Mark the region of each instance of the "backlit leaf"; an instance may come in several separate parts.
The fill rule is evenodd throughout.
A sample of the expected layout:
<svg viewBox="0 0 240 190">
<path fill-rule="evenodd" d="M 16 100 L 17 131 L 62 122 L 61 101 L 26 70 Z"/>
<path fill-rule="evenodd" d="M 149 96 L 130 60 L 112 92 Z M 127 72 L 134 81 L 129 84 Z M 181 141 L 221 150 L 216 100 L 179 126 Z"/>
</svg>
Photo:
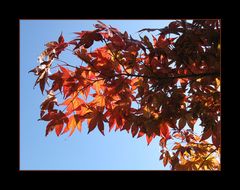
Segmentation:
<svg viewBox="0 0 240 190">
<path fill-rule="evenodd" d="M 150 136 L 146 135 L 147 144 L 149 145 L 151 142 L 153 138 L 153 136 Z"/>
<path fill-rule="evenodd" d="M 166 122 L 162 123 L 160 125 L 160 135 L 166 138 L 167 139 L 171 138 L 170 137 L 169 124 Z"/>
</svg>

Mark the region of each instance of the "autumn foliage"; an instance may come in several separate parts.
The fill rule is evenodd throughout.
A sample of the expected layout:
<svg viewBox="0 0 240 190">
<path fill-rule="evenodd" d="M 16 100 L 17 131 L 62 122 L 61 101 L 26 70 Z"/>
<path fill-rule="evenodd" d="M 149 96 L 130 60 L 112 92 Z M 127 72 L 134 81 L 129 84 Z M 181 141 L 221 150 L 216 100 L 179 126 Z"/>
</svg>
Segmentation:
<svg viewBox="0 0 240 190">
<path fill-rule="evenodd" d="M 139 33 L 139 39 L 134 39 L 126 32 L 122 32 L 97 20 L 94 30 L 75 32 L 76 38 L 70 41 L 66 41 L 61 33 L 57 41 L 53 41 L 46 44 L 46 48 L 39 57 L 39 65 L 32 70 L 37 77 L 35 85 L 39 84 L 42 93 L 48 95 L 41 105 L 40 120 L 47 122 L 46 136 L 53 130 L 58 136 L 65 133 L 72 135 L 76 128 L 81 132 L 83 123 L 87 121 L 88 131 L 90 132 L 97 128 L 104 136 L 104 128 L 107 127 L 111 130 L 127 131 L 138 138 L 145 137 L 148 145 L 154 138 L 159 137 L 161 147 L 160 158 L 165 166 L 170 163 L 172 170 L 220 170 L 221 127 L 220 116 L 221 99 L 220 88 L 220 20 L 194 20 L 190 22 L 183 20 L 175 20 L 163 29 L 142 29 Z M 79 63 L 74 65 L 65 60 L 61 60 L 60 55 L 64 52 L 69 52 L 79 59 Z M 195 134 L 196 127 L 202 129 L 202 135 Z M 100 46 L 92 50 L 92 45 L 97 42 Z M 59 104 L 57 99 L 63 100 Z M 157 30 L 158 34 L 153 35 Z M 144 32 L 148 34 L 143 36 Z"/>
</svg>

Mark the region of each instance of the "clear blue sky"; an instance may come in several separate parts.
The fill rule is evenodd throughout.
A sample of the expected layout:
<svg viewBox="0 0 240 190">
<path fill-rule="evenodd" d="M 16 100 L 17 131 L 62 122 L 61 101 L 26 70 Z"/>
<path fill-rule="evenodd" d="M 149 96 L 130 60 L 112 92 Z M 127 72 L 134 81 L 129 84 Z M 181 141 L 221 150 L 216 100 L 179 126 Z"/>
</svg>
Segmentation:
<svg viewBox="0 0 240 190">
<path fill-rule="evenodd" d="M 28 71 L 37 66 L 37 58 L 44 49 L 44 43 L 51 41 L 56 40 L 62 31 L 64 36 L 67 41 L 75 38 L 73 32 L 84 30 L 92 30 L 96 20 L 20 20 L 20 170 L 156 170 L 169 169 L 169 167 L 163 167 L 162 163 L 159 159 L 160 153 L 159 138 L 155 138 L 148 147 L 145 137 L 138 139 L 133 137 L 126 132 L 113 131 L 109 133 L 107 125 L 105 129 L 105 136 L 102 136 L 97 129 L 87 135 L 87 126 L 83 126 L 82 134 L 77 131 L 69 138 L 68 134 L 57 137 L 55 133 L 50 133 L 49 137 L 45 137 L 45 129 L 46 123 L 38 121 L 41 103 L 45 98 L 41 93 L 39 87 L 33 88 L 36 78 L 32 73 L 28 75 Z M 161 28 L 167 25 L 171 21 L 167 20 L 100 20 L 103 22 L 119 29 L 122 31 L 126 31 L 134 37 L 137 37 L 137 31 L 143 28 Z M 62 59 L 71 61 L 72 59 L 64 56 Z"/>
</svg>

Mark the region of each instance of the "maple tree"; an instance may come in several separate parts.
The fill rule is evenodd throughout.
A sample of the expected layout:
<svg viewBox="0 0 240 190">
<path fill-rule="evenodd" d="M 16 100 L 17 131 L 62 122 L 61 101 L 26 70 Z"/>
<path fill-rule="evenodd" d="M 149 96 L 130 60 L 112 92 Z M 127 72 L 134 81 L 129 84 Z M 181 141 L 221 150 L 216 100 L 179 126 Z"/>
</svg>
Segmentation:
<svg viewBox="0 0 240 190">
<path fill-rule="evenodd" d="M 220 20 L 194 20 L 190 22 L 183 20 L 175 20 L 163 29 L 143 29 L 138 32 L 148 32 L 151 37 L 139 35 L 139 39 L 134 39 L 126 31 L 122 32 L 97 20 L 94 30 L 75 32 L 77 38 L 67 42 L 61 33 L 57 41 L 53 41 L 46 44 L 46 48 L 38 58 L 40 64 L 30 71 L 38 76 L 35 85 L 39 84 L 42 93 L 46 92 L 47 96 L 41 105 L 40 120 L 48 122 L 46 129 L 46 135 L 55 130 L 57 136 L 69 132 L 71 136 L 76 128 L 81 132 L 83 123 L 87 122 L 89 133 L 97 127 L 104 136 L 104 127 L 108 125 L 110 131 L 115 128 L 115 130 L 131 132 L 132 136 L 139 138 L 145 136 L 148 145 L 154 137 L 159 137 L 161 149 L 160 158 L 165 166 L 169 163 L 172 170 L 220 170 L 221 131 L 220 110 L 221 105 L 220 82 Z M 76 66 L 62 60 L 58 57 L 67 50 L 82 61 Z M 92 51 L 91 47 L 96 42 L 103 44 Z M 201 136 L 195 133 L 196 126 L 203 130 Z M 57 97 L 62 95 L 64 101 L 58 104 Z M 151 33 L 158 31 L 157 36 Z M 199 125 L 195 126 L 198 120 Z"/>
</svg>

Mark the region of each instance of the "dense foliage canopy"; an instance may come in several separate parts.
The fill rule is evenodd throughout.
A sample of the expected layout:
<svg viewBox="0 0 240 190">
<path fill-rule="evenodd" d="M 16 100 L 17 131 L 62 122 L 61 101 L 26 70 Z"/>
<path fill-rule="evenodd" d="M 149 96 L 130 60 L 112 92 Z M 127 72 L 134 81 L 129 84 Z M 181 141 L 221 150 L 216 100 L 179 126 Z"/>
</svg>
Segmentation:
<svg viewBox="0 0 240 190">
<path fill-rule="evenodd" d="M 175 20 L 163 29 L 141 29 L 138 34 L 149 32 L 144 36 L 140 35 L 140 39 L 134 39 L 126 32 L 121 32 L 117 29 L 98 21 L 94 30 L 75 32 L 77 38 L 67 42 L 61 34 L 57 40 L 45 44 L 46 48 L 39 57 L 39 65 L 32 70 L 37 77 L 35 85 L 39 84 L 42 93 L 47 93 L 47 97 L 41 104 L 40 120 L 47 121 L 46 136 L 54 129 L 58 136 L 68 132 L 73 133 L 76 128 L 81 132 L 83 122 L 87 122 L 89 133 L 97 128 L 104 136 L 104 127 L 108 126 L 110 130 L 117 130 L 131 132 L 132 136 L 145 137 L 148 144 L 156 137 L 159 137 L 161 149 L 160 158 L 165 166 L 170 163 L 172 170 L 220 170 L 221 131 L 220 112 L 221 102 L 220 97 L 220 20 L 194 20 L 190 22 L 183 20 Z M 79 65 L 73 65 L 66 60 L 61 60 L 60 55 L 68 50 L 79 59 Z M 102 44 L 92 51 L 91 46 L 96 42 Z M 202 134 L 198 135 L 194 132 L 196 127 L 202 129 Z M 62 98 L 63 102 L 58 103 L 58 98 Z M 152 35 L 157 30 L 159 34 Z M 199 125 L 195 125 L 198 120 Z"/>
</svg>

